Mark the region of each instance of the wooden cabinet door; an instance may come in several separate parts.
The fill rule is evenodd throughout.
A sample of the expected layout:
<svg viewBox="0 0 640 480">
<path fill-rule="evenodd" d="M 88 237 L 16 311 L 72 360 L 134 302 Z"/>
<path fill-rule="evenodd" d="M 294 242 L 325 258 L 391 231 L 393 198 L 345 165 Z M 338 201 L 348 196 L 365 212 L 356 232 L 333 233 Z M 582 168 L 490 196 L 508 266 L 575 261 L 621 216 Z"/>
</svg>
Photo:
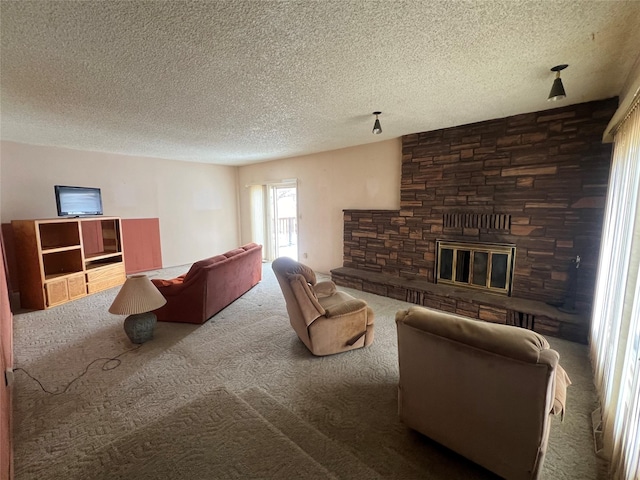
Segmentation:
<svg viewBox="0 0 640 480">
<path fill-rule="evenodd" d="M 126 278 L 124 265 L 121 263 L 94 269 L 87 272 L 87 285 L 88 293 L 90 294 L 120 285 L 125 282 Z"/>
<path fill-rule="evenodd" d="M 85 274 L 79 274 L 67 278 L 67 282 L 68 292 L 69 299 L 74 299 L 86 296 L 87 292 L 85 278 Z"/>
<path fill-rule="evenodd" d="M 45 288 L 47 306 L 49 307 L 64 303 L 69 300 L 69 295 L 67 279 L 65 278 L 58 279 L 49 281 L 44 284 Z"/>
<path fill-rule="evenodd" d="M 159 222 L 159 218 L 144 218 L 140 219 L 122 219 L 122 232 L 126 273 L 130 274 L 162 268 L 162 261 Z"/>
</svg>

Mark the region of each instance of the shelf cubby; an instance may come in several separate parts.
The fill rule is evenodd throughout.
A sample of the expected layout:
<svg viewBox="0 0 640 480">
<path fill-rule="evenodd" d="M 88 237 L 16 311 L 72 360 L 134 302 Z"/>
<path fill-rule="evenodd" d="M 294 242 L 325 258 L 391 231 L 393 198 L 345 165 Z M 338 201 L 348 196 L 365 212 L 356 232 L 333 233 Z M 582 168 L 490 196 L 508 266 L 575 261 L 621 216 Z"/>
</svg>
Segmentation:
<svg viewBox="0 0 640 480">
<path fill-rule="evenodd" d="M 123 262 L 123 258 L 121 253 L 104 253 L 99 255 L 95 255 L 85 258 L 85 268 L 88 270 L 114 264 L 121 263 Z"/>
<path fill-rule="evenodd" d="M 77 222 L 62 222 L 60 223 L 40 223 L 38 226 L 40 242 L 42 250 L 55 249 L 74 246 L 80 247 L 80 234 L 78 224 Z"/>
<path fill-rule="evenodd" d="M 70 250 L 65 250 L 52 253 L 43 253 L 42 260 L 45 279 L 51 278 L 53 275 L 57 276 L 74 273 L 82 272 L 83 268 L 82 256 L 80 248 Z"/>
</svg>

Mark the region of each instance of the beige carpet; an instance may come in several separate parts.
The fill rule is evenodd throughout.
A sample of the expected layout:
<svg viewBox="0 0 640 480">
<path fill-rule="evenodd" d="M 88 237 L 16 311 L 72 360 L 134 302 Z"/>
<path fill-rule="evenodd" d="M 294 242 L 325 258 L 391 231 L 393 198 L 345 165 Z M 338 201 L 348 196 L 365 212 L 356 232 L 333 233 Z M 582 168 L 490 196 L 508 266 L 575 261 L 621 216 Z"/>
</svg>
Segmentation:
<svg viewBox="0 0 640 480">
<path fill-rule="evenodd" d="M 47 472 L 49 478 L 104 479 L 155 479 L 268 478 L 287 480 L 294 478 L 323 479 L 330 478 L 330 472 L 308 456 L 284 435 L 265 421 L 257 412 L 235 395 L 221 387 L 173 411 L 168 411 L 166 416 L 129 433 L 83 457 L 81 461 L 66 465 L 58 464 Z"/>
<path fill-rule="evenodd" d="M 95 362 L 84 376 L 59 395 L 46 394 L 23 372 L 17 371 L 14 395 L 15 479 L 139 479 L 314 478 L 491 479 L 496 477 L 399 423 L 396 412 L 397 354 L 394 313 L 408 304 L 378 296 L 347 290 L 370 303 L 376 314 L 376 340 L 371 347 L 320 359 L 310 355 L 289 326 L 283 298 L 268 263 L 261 283 L 203 326 L 159 322 L 154 340 L 120 356 L 122 364 Z M 24 368 L 49 390 L 60 392 L 96 358 L 115 356 L 132 348 L 122 329 L 123 318 L 106 312 L 118 288 L 45 311 L 15 315 L 14 324 L 16 367 Z M 600 479 L 602 467 L 593 452 L 590 419 L 595 400 L 586 346 L 550 338 L 573 382 L 568 393 L 568 410 L 563 423 L 554 417 L 542 479 Z M 177 267 L 149 274 L 167 279 L 186 271 L 187 267 Z"/>
</svg>

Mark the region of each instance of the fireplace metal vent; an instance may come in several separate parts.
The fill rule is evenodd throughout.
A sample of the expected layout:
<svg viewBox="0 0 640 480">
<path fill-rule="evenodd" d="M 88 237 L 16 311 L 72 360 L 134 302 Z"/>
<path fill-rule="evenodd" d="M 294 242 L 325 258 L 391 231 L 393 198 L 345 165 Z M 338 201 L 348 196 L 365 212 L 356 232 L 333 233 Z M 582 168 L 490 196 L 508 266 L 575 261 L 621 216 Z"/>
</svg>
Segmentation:
<svg viewBox="0 0 640 480">
<path fill-rule="evenodd" d="M 492 231 L 508 232 L 511 227 L 511 214 L 487 214 L 465 213 L 447 213 L 443 215 L 443 228 L 468 228 Z"/>
<path fill-rule="evenodd" d="M 517 311 L 512 310 L 508 312 L 507 319 L 507 324 L 527 329 L 534 330 L 535 324 L 535 315 Z"/>
<path fill-rule="evenodd" d="M 452 242 L 439 240 L 435 243 L 437 247 L 436 268 L 436 283 L 441 283 L 493 292 L 507 295 L 511 294 L 513 271 L 516 247 L 512 244 L 477 243 L 463 242 Z"/>
</svg>

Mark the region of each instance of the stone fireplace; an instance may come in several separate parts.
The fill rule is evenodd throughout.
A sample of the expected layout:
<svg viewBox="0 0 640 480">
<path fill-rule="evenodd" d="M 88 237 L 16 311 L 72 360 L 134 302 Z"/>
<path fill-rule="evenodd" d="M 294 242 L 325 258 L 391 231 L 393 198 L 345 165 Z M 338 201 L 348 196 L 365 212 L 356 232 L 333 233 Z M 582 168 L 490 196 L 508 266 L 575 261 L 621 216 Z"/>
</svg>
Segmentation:
<svg viewBox="0 0 640 480">
<path fill-rule="evenodd" d="M 602 135 L 617 106 L 615 98 L 439 130 L 403 136 L 400 210 L 344 210 L 344 267 L 332 270 L 332 278 L 339 284 L 488 321 L 513 324 L 583 343 L 587 341 L 612 146 L 602 143 Z M 558 309 L 570 293 L 574 300 L 575 314 Z M 581 257 L 579 277 L 571 282 L 575 259 Z M 503 265 L 509 273 L 501 279 L 491 277 Z M 487 246 L 501 247 L 507 250 L 487 250 Z"/>
</svg>

